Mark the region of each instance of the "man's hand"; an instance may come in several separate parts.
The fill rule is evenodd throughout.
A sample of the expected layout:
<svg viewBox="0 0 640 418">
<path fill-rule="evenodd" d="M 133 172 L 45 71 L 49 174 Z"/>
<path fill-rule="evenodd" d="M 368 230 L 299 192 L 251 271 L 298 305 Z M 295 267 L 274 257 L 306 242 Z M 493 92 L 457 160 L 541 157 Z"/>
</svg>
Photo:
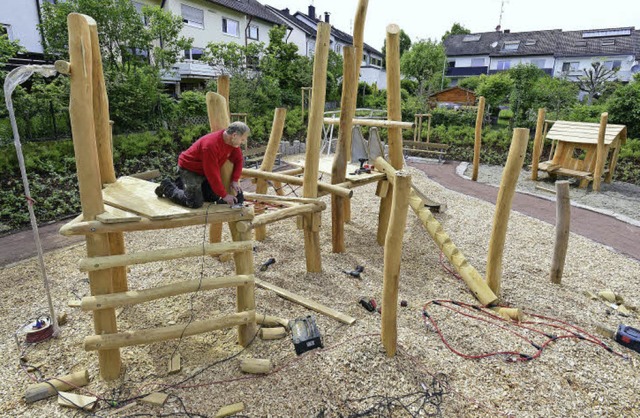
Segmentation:
<svg viewBox="0 0 640 418">
<path fill-rule="evenodd" d="M 232 181 L 231 183 L 231 187 L 236 193 L 240 193 L 242 190 L 241 186 L 240 186 L 239 182 L 235 181 Z"/>
<path fill-rule="evenodd" d="M 227 194 L 226 196 L 222 198 L 225 202 L 231 206 L 238 202 L 237 201 L 236 197 L 230 194 Z"/>
</svg>

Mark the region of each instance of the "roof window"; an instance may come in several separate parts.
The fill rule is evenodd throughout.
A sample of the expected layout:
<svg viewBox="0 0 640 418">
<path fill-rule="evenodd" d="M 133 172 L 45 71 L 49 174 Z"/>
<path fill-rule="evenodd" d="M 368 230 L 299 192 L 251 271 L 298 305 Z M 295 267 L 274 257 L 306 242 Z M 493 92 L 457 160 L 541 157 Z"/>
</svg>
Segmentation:
<svg viewBox="0 0 640 418">
<path fill-rule="evenodd" d="M 587 42 L 585 41 L 576 41 L 574 44 L 575 47 L 585 47 L 587 46 Z"/>
<path fill-rule="evenodd" d="M 536 45 L 537 41 L 536 39 L 529 39 L 525 41 L 525 46 L 531 46 Z"/>
<path fill-rule="evenodd" d="M 502 50 L 505 51 L 517 51 L 519 47 L 520 41 L 505 41 Z"/>
<path fill-rule="evenodd" d="M 471 35 L 465 35 L 462 41 L 465 42 L 472 42 L 479 41 L 481 37 L 481 34 L 475 34 Z"/>
<path fill-rule="evenodd" d="M 601 45 L 604 46 L 611 46 L 615 45 L 615 39 L 604 39 L 601 41 Z"/>
<path fill-rule="evenodd" d="M 600 37 L 623 36 L 627 36 L 631 35 L 631 28 L 624 28 L 626 29 L 621 29 L 599 30 L 595 31 L 583 32 L 582 38 L 596 38 Z"/>
</svg>

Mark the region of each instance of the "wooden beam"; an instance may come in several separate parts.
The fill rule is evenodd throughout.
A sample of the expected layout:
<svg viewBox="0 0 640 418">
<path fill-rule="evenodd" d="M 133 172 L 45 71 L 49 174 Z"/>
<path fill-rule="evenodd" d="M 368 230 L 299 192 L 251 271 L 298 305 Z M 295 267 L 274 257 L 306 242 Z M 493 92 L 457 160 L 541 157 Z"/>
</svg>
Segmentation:
<svg viewBox="0 0 640 418">
<path fill-rule="evenodd" d="M 599 129 L 597 146 L 596 153 L 596 159 L 594 172 L 593 179 L 593 191 L 600 191 L 602 177 L 604 170 L 604 166 L 606 158 L 605 137 L 607 126 L 608 117 L 608 113 L 604 112 L 601 116 Z"/>
<path fill-rule="evenodd" d="M 283 175 L 279 173 L 265 172 L 254 169 L 243 168 L 242 173 L 243 177 L 251 177 L 274 180 L 296 185 L 303 185 L 306 180 L 298 177 Z M 351 198 L 354 191 L 352 191 L 339 186 L 320 182 L 319 183 L 316 178 L 315 184 L 317 189 L 315 194 L 312 196 L 303 196 L 306 198 L 316 198 L 318 190 L 327 192 L 338 195 L 345 198 Z M 307 172 L 305 168 L 305 176 Z"/>
<path fill-rule="evenodd" d="M 529 130 L 524 128 L 516 128 L 514 131 L 512 141 L 506 163 L 503 173 L 496 204 L 496 208 L 494 216 L 492 233 L 489 244 L 489 248 L 487 262 L 487 283 L 493 292 L 500 297 L 501 286 L 502 266 L 502 259 L 506 237 L 508 222 L 515 190 L 526 152 L 529 135 Z"/>
<path fill-rule="evenodd" d="M 356 125 L 373 127 L 392 128 L 406 129 L 410 129 L 414 128 L 415 123 L 409 122 L 405 122 L 393 120 L 363 119 L 365 118 L 352 118 L 352 125 Z M 340 124 L 342 118 L 324 118 L 323 120 L 325 124 L 336 125 Z M 341 116 L 344 110 L 343 108 L 341 111 Z"/>
<path fill-rule="evenodd" d="M 238 314 L 243 313 L 251 312 L 251 320 L 243 324 L 238 324 L 238 340 L 239 344 L 245 347 L 250 343 L 257 333 L 257 329 L 255 317 L 255 283 L 251 282 L 243 286 L 236 287 L 236 301 Z M 240 222 L 230 222 L 229 227 L 233 241 L 237 243 L 243 242 L 250 245 L 251 249 L 243 252 L 234 252 L 235 271 L 237 275 L 254 275 L 254 263 L 252 250 L 251 232 L 243 232 L 239 230 Z"/>
<path fill-rule="evenodd" d="M 271 360 L 267 359 L 243 358 L 240 364 L 241 371 L 245 373 L 256 374 L 268 374 L 271 369 Z"/>
<path fill-rule="evenodd" d="M 78 387 L 86 386 L 89 382 L 89 376 L 88 371 L 85 369 L 74 373 L 58 377 L 50 378 L 43 382 L 29 385 L 26 390 L 24 396 L 26 403 L 30 403 L 56 395 L 60 391 L 64 391 L 74 389 Z"/>
<path fill-rule="evenodd" d="M 546 108 L 539 108 L 534 139 L 532 154 L 531 176 L 531 180 L 538 181 L 538 170 L 539 162 L 543 146 L 544 137 L 543 139 L 544 124 L 546 116 Z"/>
<path fill-rule="evenodd" d="M 248 242 L 207 244 L 185 247 L 173 248 L 145 251 L 135 253 L 96 257 L 85 258 L 80 261 L 80 271 L 95 271 L 107 269 L 114 267 L 123 266 L 190 257 L 201 256 L 205 254 L 210 255 L 219 255 L 228 252 L 233 252 L 250 251 L 252 248 L 252 242 Z"/>
<path fill-rule="evenodd" d="M 259 202 L 263 202 L 281 204 L 313 204 L 319 206 L 322 210 L 326 209 L 326 203 L 318 198 L 305 198 L 293 196 L 279 196 L 244 192 L 245 200 L 254 200 Z"/>
<path fill-rule="evenodd" d="M 105 295 L 83 297 L 80 307 L 84 310 L 94 310 L 133 305 L 192 292 L 248 285 L 252 283 L 254 279 L 253 275 L 236 275 L 234 276 L 214 277 L 184 281 L 179 282 L 147 289 L 130 291 Z"/>
<path fill-rule="evenodd" d="M 552 260 L 550 275 L 551 283 L 560 284 L 562 277 L 568 246 L 570 231 L 571 206 L 570 202 L 569 185 L 569 181 L 556 181 L 556 229 L 554 249 Z"/>
<path fill-rule="evenodd" d="M 473 160 L 472 181 L 477 181 L 480 161 L 481 146 L 482 138 L 482 128 L 484 115 L 485 105 L 485 98 L 481 95 L 479 98 L 477 115 L 476 119 L 475 130 L 474 155 Z"/>
<path fill-rule="evenodd" d="M 368 0 L 359 0 L 357 6 L 354 18 L 353 39 L 353 45 L 355 49 L 355 69 L 356 81 L 355 86 L 352 86 L 353 91 L 351 97 L 352 103 L 350 104 L 355 110 L 357 101 L 357 96 L 358 82 L 360 75 L 361 64 L 363 59 L 364 41 L 364 31 L 368 6 Z M 345 222 L 350 222 L 350 202 L 345 200 Z M 350 141 L 346 144 L 347 152 L 347 161 L 351 161 L 351 143 Z"/>
<path fill-rule="evenodd" d="M 251 222 L 242 223 L 243 226 L 238 229 L 242 230 L 247 229 L 245 230 L 255 229 L 262 226 L 285 219 L 304 214 L 321 211 L 320 206 L 313 204 L 305 204 L 301 205 L 295 206 L 256 216 Z"/>
<path fill-rule="evenodd" d="M 351 317 L 303 296 L 298 295 L 294 293 L 259 279 L 255 279 L 256 286 L 265 289 L 272 291 L 281 297 L 294 303 L 298 304 L 316 312 L 320 313 L 345 324 L 352 325 L 356 320 L 355 318 Z"/>
<path fill-rule="evenodd" d="M 167 327 L 122 332 L 118 333 L 89 336 L 84 339 L 84 350 L 89 351 L 116 348 L 120 347 L 138 345 L 190 336 L 216 330 L 223 329 L 238 325 L 246 324 L 255 320 L 255 311 L 249 311 L 247 312 L 237 313 L 222 317 L 213 319 L 198 321 L 193 321 L 187 325 L 183 324 L 179 324 Z"/>
</svg>

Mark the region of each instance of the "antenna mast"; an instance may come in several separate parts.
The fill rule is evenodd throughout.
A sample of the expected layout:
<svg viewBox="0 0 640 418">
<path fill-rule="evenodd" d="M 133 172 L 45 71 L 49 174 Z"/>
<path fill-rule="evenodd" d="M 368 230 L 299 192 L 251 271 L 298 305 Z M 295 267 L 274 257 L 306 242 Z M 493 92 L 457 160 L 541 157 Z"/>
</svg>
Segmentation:
<svg viewBox="0 0 640 418">
<path fill-rule="evenodd" d="M 504 12 L 504 6 L 506 1 L 504 0 L 502 0 L 501 3 L 500 13 L 499 18 L 499 22 L 497 28 L 498 31 L 500 27 L 501 28 L 502 19 Z"/>
</svg>

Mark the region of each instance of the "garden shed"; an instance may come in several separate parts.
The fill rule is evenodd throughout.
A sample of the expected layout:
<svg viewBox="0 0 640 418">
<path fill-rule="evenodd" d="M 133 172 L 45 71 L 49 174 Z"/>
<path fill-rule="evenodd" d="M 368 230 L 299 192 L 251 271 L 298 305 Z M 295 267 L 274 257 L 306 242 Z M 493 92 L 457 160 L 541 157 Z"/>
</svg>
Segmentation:
<svg viewBox="0 0 640 418">
<path fill-rule="evenodd" d="M 456 86 L 431 94 L 429 97 L 429 102 L 435 106 L 444 105 L 449 105 L 453 106 L 457 105 L 472 106 L 476 104 L 476 95 L 473 91 L 457 86 Z"/>
</svg>

